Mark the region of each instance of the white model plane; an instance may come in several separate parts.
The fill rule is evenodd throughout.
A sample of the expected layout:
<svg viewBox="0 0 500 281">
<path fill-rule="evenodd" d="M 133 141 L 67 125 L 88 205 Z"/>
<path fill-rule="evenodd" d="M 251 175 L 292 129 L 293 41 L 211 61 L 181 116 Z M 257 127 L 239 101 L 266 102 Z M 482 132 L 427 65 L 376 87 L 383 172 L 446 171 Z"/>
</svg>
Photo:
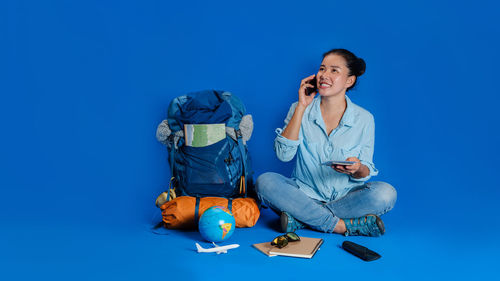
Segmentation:
<svg viewBox="0 0 500 281">
<path fill-rule="evenodd" d="M 195 243 L 197 248 L 198 253 L 202 253 L 202 252 L 206 253 L 211 252 L 215 252 L 218 254 L 223 253 L 227 253 L 227 250 L 236 248 L 240 246 L 239 244 L 232 244 L 224 246 L 219 246 L 214 243 L 211 243 L 215 246 L 212 248 L 206 249 L 202 247 L 197 243 Z"/>
</svg>

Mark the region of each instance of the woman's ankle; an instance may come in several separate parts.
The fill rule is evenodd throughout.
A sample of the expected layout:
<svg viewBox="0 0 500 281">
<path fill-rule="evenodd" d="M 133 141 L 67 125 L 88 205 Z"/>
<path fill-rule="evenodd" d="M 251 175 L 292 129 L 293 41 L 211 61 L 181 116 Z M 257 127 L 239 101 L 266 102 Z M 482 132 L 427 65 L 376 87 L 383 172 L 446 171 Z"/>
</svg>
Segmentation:
<svg viewBox="0 0 500 281">
<path fill-rule="evenodd" d="M 334 228 L 333 232 L 336 233 L 341 234 L 345 234 L 346 230 L 347 231 L 344 220 L 340 219 L 339 220 L 335 227 Z"/>
</svg>

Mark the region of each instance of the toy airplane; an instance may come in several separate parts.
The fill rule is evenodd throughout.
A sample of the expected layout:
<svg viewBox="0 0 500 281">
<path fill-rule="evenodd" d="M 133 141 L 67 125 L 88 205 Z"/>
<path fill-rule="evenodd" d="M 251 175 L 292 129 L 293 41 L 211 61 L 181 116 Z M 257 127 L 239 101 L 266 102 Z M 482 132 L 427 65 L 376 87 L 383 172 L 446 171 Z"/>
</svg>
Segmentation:
<svg viewBox="0 0 500 281">
<path fill-rule="evenodd" d="M 198 243 L 195 243 L 197 248 L 198 253 L 202 253 L 202 252 L 206 253 L 211 252 L 215 252 L 218 254 L 223 253 L 227 253 L 227 250 L 236 248 L 240 246 L 239 244 L 232 244 L 224 246 L 219 246 L 214 243 L 211 243 L 215 246 L 212 248 L 206 249 L 201 247 Z"/>
</svg>

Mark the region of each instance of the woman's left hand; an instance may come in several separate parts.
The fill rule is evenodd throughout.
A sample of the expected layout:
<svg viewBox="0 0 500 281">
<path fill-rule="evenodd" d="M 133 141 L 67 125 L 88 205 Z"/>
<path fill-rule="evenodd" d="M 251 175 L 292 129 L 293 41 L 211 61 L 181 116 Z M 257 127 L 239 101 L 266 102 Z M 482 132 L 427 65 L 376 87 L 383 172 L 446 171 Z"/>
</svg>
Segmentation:
<svg viewBox="0 0 500 281">
<path fill-rule="evenodd" d="M 357 163 L 350 165 L 332 165 L 332 168 L 336 171 L 342 173 L 347 174 L 352 176 L 353 175 L 361 168 L 361 164 L 359 159 L 355 157 L 350 157 L 345 160 L 346 161 L 352 161 Z"/>
</svg>

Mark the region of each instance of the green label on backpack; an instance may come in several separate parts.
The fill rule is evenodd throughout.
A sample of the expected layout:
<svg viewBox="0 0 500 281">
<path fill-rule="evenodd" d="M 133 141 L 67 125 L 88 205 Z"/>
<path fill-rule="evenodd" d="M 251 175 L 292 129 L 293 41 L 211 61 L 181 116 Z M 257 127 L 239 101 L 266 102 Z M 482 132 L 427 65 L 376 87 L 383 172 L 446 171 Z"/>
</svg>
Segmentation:
<svg viewBox="0 0 500 281">
<path fill-rule="evenodd" d="M 197 147 L 201 147 L 208 146 L 217 142 L 218 142 L 226 137 L 225 124 L 221 123 L 222 124 L 185 124 L 184 127 L 185 141 L 187 146 Z"/>
</svg>

